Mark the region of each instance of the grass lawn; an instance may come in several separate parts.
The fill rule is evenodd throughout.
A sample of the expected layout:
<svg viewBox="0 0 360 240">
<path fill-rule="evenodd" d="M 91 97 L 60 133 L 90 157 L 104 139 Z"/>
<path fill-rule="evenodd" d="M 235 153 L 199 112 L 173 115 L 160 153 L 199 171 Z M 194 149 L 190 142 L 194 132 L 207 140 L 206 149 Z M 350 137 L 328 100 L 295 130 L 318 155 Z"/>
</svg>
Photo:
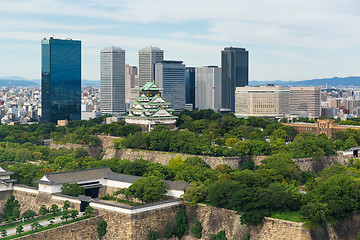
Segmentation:
<svg viewBox="0 0 360 240">
<path fill-rule="evenodd" d="M 57 223 L 50 226 L 51 225 L 45 226 L 47 227 L 42 227 L 36 230 L 32 230 L 25 232 L 20 235 L 17 235 L 9 236 L 5 238 L 0 238 L 3 239 L 7 240 L 9 239 L 13 239 L 27 235 L 33 234 L 34 233 L 39 232 L 50 229 L 61 226 L 61 224 L 64 225 L 76 222 L 89 218 L 88 216 L 84 216 L 82 217 L 67 221 L 68 222 Z"/>
<path fill-rule="evenodd" d="M 300 212 L 280 212 L 282 213 L 278 213 L 274 214 L 271 216 L 270 217 L 278 219 L 290 221 L 297 222 L 304 222 L 303 218 L 302 217 L 299 213 Z"/>
</svg>

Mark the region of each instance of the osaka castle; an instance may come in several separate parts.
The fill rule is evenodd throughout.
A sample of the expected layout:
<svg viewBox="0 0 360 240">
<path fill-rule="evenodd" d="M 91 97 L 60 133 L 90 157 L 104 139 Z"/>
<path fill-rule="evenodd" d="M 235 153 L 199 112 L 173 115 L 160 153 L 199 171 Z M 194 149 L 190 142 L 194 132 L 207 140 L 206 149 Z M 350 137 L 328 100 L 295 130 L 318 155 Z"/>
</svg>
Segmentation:
<svg viewBox="0 0 360 240">
<path fill-rule="evenodd" d="M 154 82 L 147 82 L 144 86 L 139 88 L 139 97 L 134 101 L 130 104 L 129 114 L 125 118 L 126 124 L 134 124 L 142 126 L 143 131 L 150 131 L 154 126 L 159 125 L 163 125 L 167 126 L 171 129 L 175 128 L 175 124 L 177 117 L 172 114 L 174 110 L 169 108 L 169 105 L 161 95 L 160 91 L 164 89 L 158 87 Z"/>
</svg>

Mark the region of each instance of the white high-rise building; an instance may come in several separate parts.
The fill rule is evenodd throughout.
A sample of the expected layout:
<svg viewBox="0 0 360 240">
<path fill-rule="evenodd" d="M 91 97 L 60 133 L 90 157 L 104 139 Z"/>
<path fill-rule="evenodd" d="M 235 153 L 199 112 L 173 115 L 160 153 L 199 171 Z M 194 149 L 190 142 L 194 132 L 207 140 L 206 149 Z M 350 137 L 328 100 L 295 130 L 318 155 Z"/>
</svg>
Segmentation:
<svg viewBox="0 0 360 240">
<path fill-rule="evenodd" d="M 309 118 L 318 118 L 321 114 L 321 89 L 318 87 L 291 87 L 290 90 L 290 111 L 306 111 L 307 114 Z"/>
<path fill-rule="evenodd" d="M 125 112 L 125 51 L 118 47 L 109 47 L 101 50 L 100 62 L 100 91 L 101 97 L 100 108 L 103 113 L 109 113 L 117 115 Z"/>
<path fill-rule="evenodd" d="M 155 79 L 155 64 L 160 62 L 163 60 L 164 56 L 164 51 L 157 47 L 156 47 L 148 46 L 150 47 L 146 47 L 141 50 L 139 50 L 139 87 L 141 87 L 147 82 L 153 82 Z"/>
<path fill-rule="evenodd" d="M 163 98 L 169 103 L 170 108 L 174 109 L 176 113 L 185 109 L 185 66 L 182 61 L 163 61 L 160 63 L 155 63 L 155 83 L 159 88 L 163 88 L 162 93 Z"/>
<path fill-rule="evenodd" d="M 195 108 L 200 109 L 220 109 L 222 104 L 221 99 L 222 101 L 221 94 L 221 69 L 216 66 L 206 66 L 195 69 Z"/>
</svg>

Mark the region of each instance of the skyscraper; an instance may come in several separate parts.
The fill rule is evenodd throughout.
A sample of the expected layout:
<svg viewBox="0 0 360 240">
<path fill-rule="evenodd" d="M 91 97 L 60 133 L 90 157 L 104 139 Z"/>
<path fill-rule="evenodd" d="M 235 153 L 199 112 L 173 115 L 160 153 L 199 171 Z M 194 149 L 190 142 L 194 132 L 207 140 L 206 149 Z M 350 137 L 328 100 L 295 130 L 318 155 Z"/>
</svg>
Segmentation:
<svg viewBox="0 0 360 240">
<path fill-rule="evenodd" d="M 185 66 L 182 61 L 163 61 L 160 63 L 155 63 L 155 83 L 159 88 L 163 88 L 163 92 L 162 96 L 164 97 L 165 101 L 169 102 L 169 106 L 175 110 L 175 112 L 179 112 L 185 109 Z"/>
<path fill-rule="evenodd" d="M 195 105 L 195 68 L 193 67 L 186 67 L 185 78 L 185 91 L 186 104 L 191 104 L 193 109 Z"/>
<path fill-rule="evenodd" d="M 148 46 L 150 47 L 146 47 L 141 50 L 139 50 L 139 87 L 141 87 L 147 82 L 153 82 L 155 78 L 155 64 L 161 62 L 163 59 L 164 55 L 164 51 L 157 47 L 156 47 Z"/>
<path fill-rule="evenodd" d="M 120 114 L 125 112 L 125 51 L 118 47 L 109 47 L 101 50 L 100 79 L 100 92 L 101 94 L 100 109 L 103 113 Z"/>
<path fill-rule="evenodd" d="M 235 91 L 236 87 L 243 87 L 248 85 L 248 51 L 245 50 L 245 48 L 238 48 L 230 47 L 228 48 L 224 48 L 221 53 L 222 75 L 222 107 L 228 109 L 235 110 Z"/>
<path fill-rule="evenodd" d="M 206 67 L 196 68 L 195 79 L 195 108 L 200 109 L 221 109 L 221 69 L 216 66 L 204 66 Z"/>
<path fill-rule="evenodd" d="M 321 114 L 321 89 L 318 87 L 290 87 L 290 111 L 305 111 L 307 114 L 309 118 L 318 118 Z"/>
<path fill-rule="evenodd" d="M 127 63 L 125 66 L 125 102 L 127 102 L 130 100 L 131 96 L 131 89 L 135 88 L 135 79 L 137 75 L 137 67 L 135 66 L 129 66 Z"/>
<path fill-rule="evenodd" d="M 51 37 L 48 39 L 44 38 L 41 42 L 42 48 L 42 101 L 42 116 L 41 121 L 46 123 L 51 122 L 55 123 L 59 120 L 81 120 L 81 41 L 68 39 L 64 40 Z"/>
</svg>

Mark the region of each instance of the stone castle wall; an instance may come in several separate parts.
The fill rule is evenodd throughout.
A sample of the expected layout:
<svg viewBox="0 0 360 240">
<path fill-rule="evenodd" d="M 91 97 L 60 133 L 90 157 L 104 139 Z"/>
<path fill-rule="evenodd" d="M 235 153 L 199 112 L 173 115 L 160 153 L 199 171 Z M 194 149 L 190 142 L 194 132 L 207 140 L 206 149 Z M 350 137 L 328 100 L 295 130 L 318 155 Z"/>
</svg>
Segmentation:
<svg viewBox="0 0 360 240">
<path fill-rule="evenodd" d="M 113 139 L 117 139 L 117 137 L 102 135 L 97 135 L 101 141 L 101 147 L 90 147 L 85 145 L 73 144 L 59 144 L 51 143 L 49 147 L 58 149 L 62 147 L 71 149 L 75 149 L 78 147 L 82 147 L 86 149 L 92 157 L 97 157 L 102 150 L 104 153 L 103 159 L 109 159 L 113 158 L 126 159 L 133 161 L 140 157 L 151 162 L 161 163 L 159 164 L 167 165 L 172 157 L 181 156 L 184 160 L 188 157 L 201 157 L 211 168 L 215 168 L 218 164 L 224 164 L 234 168 L 240 169 L 243 163 L 249 161 L 253 161 L 256 165 L 260 165 L 262 160 L 268 156 L 252 156 L 230 157 L 217 157 L 177 153 L 173 153 L 157 151 L 153 151 L 133 149 L 114 149 L 113 144 Z M 319 160 L 314 160 L 311 158 L 303 158 L 293 159 L 302 171 L 309 171 L 315 173 L 317 173 L 335 163 L 345 164 L 345 165 L 349 164 L 349 159 L 343 156 L 342 152 L 338 152 L 336 155 L 330 156 L 326 156 Z"/>
<path fill-rule="evenodd" d="M 38 212 L 41 206 L 41 205 L 45 205 L 46 207 L 50 208 L 52 204 L 57 204 L 60 209 L 64 205 L 64 201 L 57 200 L 53 199 L 52 198 L 51 194 L 43 193 L 36 194 L 28 193 L 16 190 L 14 190 L 12 194 L 16 197 L 14 198 L 19 201 L 20 207 L 20 214 L 21 214 L 27 210 L 32 210 L 36 212 Z M 80 206 L 81 205 L 70 202 L 70 208 L 73 209 L 80 210 Z"/>
<path fill-rule="evenodd" d="M 47 230 L 29 235 L 17 238 L 17 239 L 22 240 L 97 240 L 99 239 L 97 231 L 97 223 L 103 218 L 99 217 L 92 217 L 94 218 L 87 219 L 77 222 L 69 224 L 59 227 Z"/>
<path fill-rule="evenodd" d="M 245 236 L 248 231 L 248 229 L 246 225 L 241 224 L 240 216 L 235 211 L 218 208 L 202 204 L 198 204 L 198 206 L 194 207 L 186 206 L 189 228 L 189 234 L 182 239 L 187 240 L 195 240 L 194 234 L 190 230 L 193 223 L 195 217 L 200 222 L 203 228 L 202 235 L 202 240 L 210 239 L 211 234 L 215 234 L 219 231 L 224 230 L 228 240 L 236 240 L 241 239 Z"/>
<path fill-rule="evenodd" d="M 98 157 L 102 150 L 102 147 L 100 146 L 94 147 L 87 145 L 76 144 L 70 143 L 61 144 L 55 143 L 52 140 L 49 147 L 52 149 L 56 149 L 65 148 L 73 150 L 80 147 L 88 151 L 90 157 L 92 157 L 96 159 Z"/>
<path fill-rule="evenodd" d="M 307 240 L 311 239 L 310 232 L 306 230 L 302 223 L 288 221 L 271 218 L 265 217 L 262 224 L 256 227 L 251 227 L 250 234 L 250 239 L 253 240 L 259 240 L 257 239 L 266 240 Z"/>
<path fill-rule="evenodd" d="M 328 168 L 333 164 L 340 164 L 349 165 L 349 161 L 350 159 L 346 157 L 345 158 L 340 150 L 336 155 L 326 156 L 319 160 L 314 160 L 311 158 L 302 158 L 294 159 L 295 163 L 299 166 L 300 170 L 305 171 L 309 171 L 313 173 L 317 173 L 321 171 L 326 168 Z"/>
<path fill-rule="evenodd" d="M 203 159 L 211 168 L 215 168 L 217 165 L 224 164 L 237 169 L 241 168 L 242 164 L 249 161 L 260 161 L 266 157 L 260 156 L 252 156 L 230 157 L 216 157 L 210 156 L 194 155 L 179 153 L 173 153 L 157 151 L 152 151 L 132 149 L 113 149 L 109 148 L 105 150 L 105 154 L 103 159 L 109 159 L 113 158 L 126 159 L 133 161 L 140 157 L 151 162 L 159 163 L 164 165 L 168 164 L 171 158 L 175 158 L 179 156 L 185 159 L 189 157 L 199 157 Z"/>
</svg>

